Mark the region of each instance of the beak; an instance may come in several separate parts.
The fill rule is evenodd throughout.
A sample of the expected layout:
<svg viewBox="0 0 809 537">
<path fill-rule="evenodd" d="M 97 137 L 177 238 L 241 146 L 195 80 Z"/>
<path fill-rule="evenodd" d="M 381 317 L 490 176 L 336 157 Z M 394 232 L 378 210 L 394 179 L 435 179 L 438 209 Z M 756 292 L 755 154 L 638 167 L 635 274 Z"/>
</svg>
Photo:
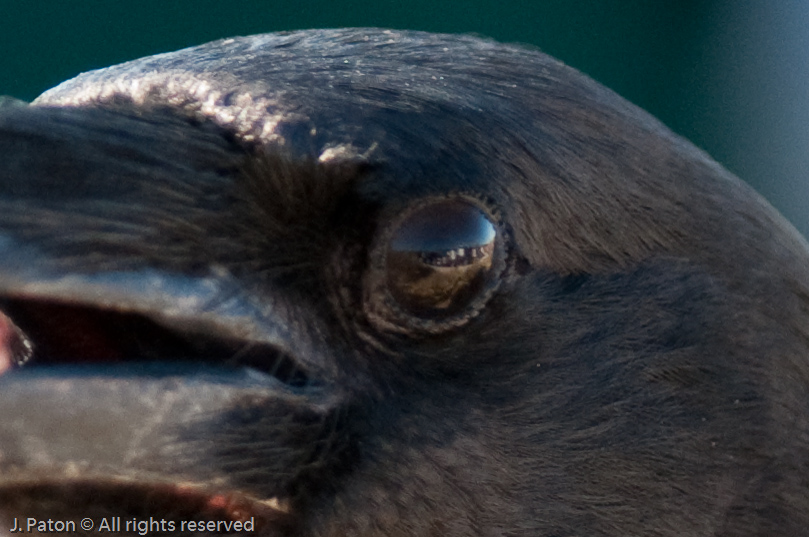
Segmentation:
<svg viewBox="0 0 809 537">
<path fill-rule="evenodd" d="M 286 504 L 294 484 L 323 448 L 323 431 L 329 428 L 335 399 L 318 379 L 323 354 L 315 341 L 290 330 L 287 305 L 270 290 L 258 294 L 253 284 L 217 262 L 204 263 L 205 222 L 229 222 L 227 192 L 244 155 L 218 130 L 166 112 L 37 107 L 9 99 L 0 102 L 0 521 L 18 517 L 78 517 L 93 510 L 100 515 L 138 516 L 164 502 L 165 515 L 256 517 L 274 524 L 288 515 Z"/>
</svg>

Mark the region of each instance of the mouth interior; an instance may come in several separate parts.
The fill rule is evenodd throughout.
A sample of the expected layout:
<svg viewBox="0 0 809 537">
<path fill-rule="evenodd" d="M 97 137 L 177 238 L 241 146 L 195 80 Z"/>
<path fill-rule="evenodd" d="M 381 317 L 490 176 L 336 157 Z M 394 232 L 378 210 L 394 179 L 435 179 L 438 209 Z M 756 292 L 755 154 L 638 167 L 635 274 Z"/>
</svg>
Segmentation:
<svg viewBox="0 0 809 537">
<path fill-rule="evenodd" d="M 77 364 L 131 362 L 195 362 L 223 366 L 250 367 L 268 374 L 293 387 L 304 387 L 310 381 L 307 375 L 286 352 L 268 344 L 249 342 L 190 331 L 184 332 L 164 327 L 141 314 L 120 312 L 78 305 L 36 300 L 6 300 L 0 302 L 0 375 L 21 367 L 36 367 L 59 364 Z"/>
<path fill-rule="evenodd" d="M 76 525 L 83 517 L 125 517 L 131 520 L 145 519 L 173 521 L 177 524 L 181 521 L 197 520 L 216 521 L 252 521 L 255 532 L 270 525 L 277 529 L 289 524 L 288 508 L 276 499 L 261 501 L 234 493 L 228 494 L 215 494 L 190 484 L 151 484 L 73 481 L 56 484 L 22 484 L 0 487 L 0 520 L 10 513 L 25 513 L 27 517 L 67 520 L 75 519 Z M 76 511 L 76 506 L 82 506 L 80 513 Z"/>
</svg>

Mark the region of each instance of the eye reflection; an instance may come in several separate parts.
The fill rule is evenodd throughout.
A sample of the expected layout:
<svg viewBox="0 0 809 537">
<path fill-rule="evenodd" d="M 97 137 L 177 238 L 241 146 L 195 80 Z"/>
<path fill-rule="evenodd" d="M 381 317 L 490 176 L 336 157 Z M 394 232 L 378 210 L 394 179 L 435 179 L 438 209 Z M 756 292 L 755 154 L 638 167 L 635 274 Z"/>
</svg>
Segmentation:
<svg viewBox="0 0 809 537">
<path fill-rule="evenodd" d="M 387 257 L 388 285 L 391 293 L 398 303 L 414 314 L 427 317 L 435 317 L 457 313 L 470 304 L 485 287 L 492 275 L 493 259 L 496 241 L 496 229 L 485 213 L 477 207 L 464 200 L 448 200 L 437 202 L 417 210 L 402 221 L 390 240 Z"/>
</svg>

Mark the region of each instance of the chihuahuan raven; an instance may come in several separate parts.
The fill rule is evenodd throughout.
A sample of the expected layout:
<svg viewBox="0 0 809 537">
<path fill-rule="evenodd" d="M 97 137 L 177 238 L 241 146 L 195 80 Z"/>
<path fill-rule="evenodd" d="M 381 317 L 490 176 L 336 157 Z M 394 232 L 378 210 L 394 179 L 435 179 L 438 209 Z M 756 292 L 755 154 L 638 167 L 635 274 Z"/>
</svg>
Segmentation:
<svg viewBox="0 0 809 537">
<path fill-rule="evenodd" d="M 0 112 L 0 532 L 139 535 L 221 533 L 311 537 L 809 536 L 809 248 L 795 230 L 750 188 L 647 114 L 574 70 L 534 50 L 466 36 L 369 29 L 299 31 L 229 39 L 79 75 L 28 104 L 5 98 Z"/>
</svg>

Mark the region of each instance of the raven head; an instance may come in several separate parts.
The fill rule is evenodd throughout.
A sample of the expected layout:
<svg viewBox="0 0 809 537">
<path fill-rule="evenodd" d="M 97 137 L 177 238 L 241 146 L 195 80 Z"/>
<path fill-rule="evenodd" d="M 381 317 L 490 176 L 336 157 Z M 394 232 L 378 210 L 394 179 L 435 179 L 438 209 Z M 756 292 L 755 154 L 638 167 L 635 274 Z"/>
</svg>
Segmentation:
<svg viewBox="0 0 809 537">
<path fill-rule="evenodd" d="M 140 532 L 126 521 L 161 520 L 175 525 L 151 532 L 198 533 L 197 520 L 228 523 L 205 531 L 307 536 L 805 535 L 809 526 L 809 249 L 795 231 L 752 190 L 652 118 L 580 74 L 538 52 L 471 37 L 366 29 L 307 31 L 229 39 L 80 75 L 27 104 L 6 99 L 0 109 L 0 531 L 46 531 L 36 521 L 79 522 L 85 518 L 125 535 Z"/>
</svg>

